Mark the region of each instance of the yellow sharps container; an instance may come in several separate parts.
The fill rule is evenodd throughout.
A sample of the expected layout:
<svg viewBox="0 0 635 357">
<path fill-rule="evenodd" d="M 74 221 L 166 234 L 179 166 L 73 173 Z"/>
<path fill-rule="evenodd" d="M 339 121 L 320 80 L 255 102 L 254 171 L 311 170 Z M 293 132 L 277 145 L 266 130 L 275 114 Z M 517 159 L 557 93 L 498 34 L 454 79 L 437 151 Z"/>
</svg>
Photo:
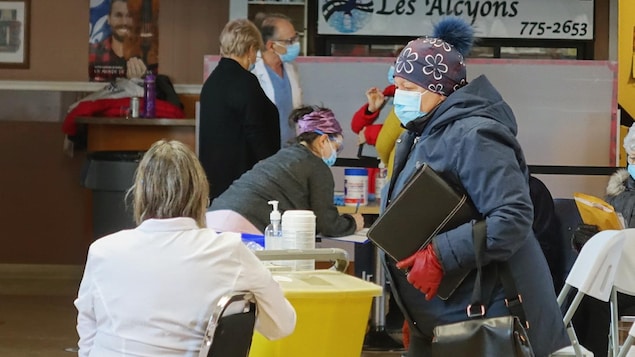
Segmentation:
<svg viewBox="0 0 635 357">
<path fill-rule="evenodd" d="M 382 287 L 347 274 L 328 270 L 316 270 L 314 271 L 286 272 L 273 273 L 275 280 L 279 282 L 287 298 L 294 307 L 297 315 L 297 324 L 295 330 L 290 336 L 271 342 L 257 332 L 255 332 L 249 357 L 293 357 L 297 356 L 308 357 L 360 356 L 373 298 L 382 294 Z"/>
</svg>

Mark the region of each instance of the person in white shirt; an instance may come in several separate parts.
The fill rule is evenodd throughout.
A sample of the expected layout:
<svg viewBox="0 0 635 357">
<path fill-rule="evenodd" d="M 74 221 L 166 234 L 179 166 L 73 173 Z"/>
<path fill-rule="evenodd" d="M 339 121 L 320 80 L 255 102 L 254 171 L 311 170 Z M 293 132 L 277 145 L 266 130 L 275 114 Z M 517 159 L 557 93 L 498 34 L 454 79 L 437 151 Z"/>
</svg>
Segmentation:
<svg viewBox="0 0 635 357">
<path fill-rule="evenodd" d="M 181 142 L 161 140 L 153 144 L 139 164 L 134 183 L 129 192 L 133 197 L 133 211 L 138 227 L 112 234 L 91 243 L 84 273 L 75 304 L 78 311 L 79 356 L 197 356 L 202 342 L 208 319 L 221 296 L 233 291 L 251 291 L 255 296 L 257 308 L 256 330 L 269 339 L 281 338 L 293 333 L 296 321 L 295 310 L 284 296 L 280 286 L 256 256 L 242 243 L 239 235 L 231 233 L 218 234 L 205 227 L 205 210 L 208 203 L 208 181 L 196 155 Z"/>
<path fill-rule="evenodd" d="M 256 64 L 252 72 L 257 78 L 266 95 L 277 107 L 279 114 L 281 141 L 281 147 L 285 147 L 295 142 L 295 127 L 289 118 L 292 111 L 302 105 L 302 92 L 299 81 L 299 76 L 295 64 L 295 60 L 300 52 L 300 38 L 288 16 L 280 14 L 257 13 L 255 21 L 261 33 L 264 45 L 264 49 L 258 53 Z"/>
</svg>

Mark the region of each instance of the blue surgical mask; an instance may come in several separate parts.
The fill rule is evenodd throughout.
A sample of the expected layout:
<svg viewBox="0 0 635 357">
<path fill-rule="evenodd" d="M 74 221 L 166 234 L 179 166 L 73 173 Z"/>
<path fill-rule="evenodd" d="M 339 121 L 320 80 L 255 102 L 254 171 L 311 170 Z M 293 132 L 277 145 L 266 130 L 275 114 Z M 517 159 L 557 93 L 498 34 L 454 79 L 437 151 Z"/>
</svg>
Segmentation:
<svg viewBox="0 0 635 357">
<path fill-rule="evenodd" d="M 633 179 L 635 179 L 635 165 L 631 164 L 628 164 L 627 169 L 628 172 Z"/>
<path fill-rule="evenodd" d="M 330 141 L 329 140 L 329 145 L 331 149 L 331 153 L 329 157 L 325 158 L 323 157 L 322 159 L 327 166 L 331 167 L 335 164 L 337 157 L 336 151 L 333 147 Z"/>
<path fill-rule="evenodd" d="M 394 65 L 391 65 L 387 73 L 388 82 L 391 84 L 394 84 Z"/>
<path fill-rule="evenodd" d="M 249 66 L 248 71 L 250 71 L 250 72 L 254 70 L 255 66 L 255 63 L 251 63 Z"/>
<path fill-rule="evenodd" d="M 286 46 L 286 51 L 288 51 L 284 54 L 279 54 L 279 56 L 283 62 L 291 62 L 295 60 L 298 56 L 300 52 L 300 43 L 298 42 L 293 43 L 293 44 Z"/>
<path fill-rule="evenodd" d="M 410 122 L 427 114 L 428 113 L 420 111 L 421 105 L 421 99 L 424 93 L 396 89 L 393 101 L 395 114 L 403 125 L 406 126 Z"/>
</svg>

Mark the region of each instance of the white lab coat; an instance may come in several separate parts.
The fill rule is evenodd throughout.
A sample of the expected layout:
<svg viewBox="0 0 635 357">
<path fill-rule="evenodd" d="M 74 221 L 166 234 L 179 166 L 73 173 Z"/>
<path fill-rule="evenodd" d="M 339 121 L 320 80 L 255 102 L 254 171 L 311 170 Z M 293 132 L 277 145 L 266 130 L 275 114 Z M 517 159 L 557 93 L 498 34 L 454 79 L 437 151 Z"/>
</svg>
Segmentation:
<svg viewBox="0 0 635 357">
<path fill-rule="evenodd" d="M 302 105 L 302 91 L 299 82 L 299 76 L 294 62 L 289 63 L 287 62 L 283 62 L 283 66 L 287 75 L 290 83 L 292 95 L 292 102 L 294 110 Z M 269 99 L 276 105 L 275 96 L 272 82 L 268 72 L 265 66 L 266 66 L 265 62 L 261 59 L 259 55 L 252 73 L 256 76 L 263 90 Z"/>
<path fill-rule="evenodd" d="M 258 311 L 256 329 L 269 339 L 281 338 L 291 333 L 295 327 L 296 317 L 295 310 L 284 297 L 281 288 L 261 262 L 241 241 L 239 234 L 229 233 L 218 234 L 208 229 L 199 229 L 192 218 L 173 218 L 169 219 L 149 219 L 134 229 L 121 231 L 95 241 L 90 247 L 83 277 L 75 304 L 78 310 L 79 356 L 180 356 L 197 356 L 208 320 L 220 297 L 232 291 L 245 290 L 253 292 L 257 301 Z"/>
</svg>

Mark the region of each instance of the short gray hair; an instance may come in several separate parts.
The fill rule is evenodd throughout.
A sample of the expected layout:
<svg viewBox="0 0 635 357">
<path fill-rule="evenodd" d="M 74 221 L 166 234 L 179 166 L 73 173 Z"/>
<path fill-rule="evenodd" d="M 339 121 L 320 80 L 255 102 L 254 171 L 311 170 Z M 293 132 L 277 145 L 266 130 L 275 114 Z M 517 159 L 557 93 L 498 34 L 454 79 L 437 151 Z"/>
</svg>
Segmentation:
<svg viewBox="0 0 635 357">
<path fill-rule="evenodd" d="M 244 56 L 253 47 L 257 50 L 261 49 L 263 46 L 261 35 L 257 27 L 250 21 L 246 19 L 237 19 L 227 23 L 223 29 L 220 36 L 220 52 L 221 56 L 228 57 L 233 55 L 240 57 Z"/>
<path fill-rule="evenodd" d="M 205 212 L 209 199 L 209 184 L 204 171 L 196 155 L 184 144 L 178 141 L 171 141 L 161 140 L 154 143 L 144 155 L 137 169 L 133 186 L 128 190 L 128 195 L 133 195 L 133 209 L 135 221 L 138 225 L 145 220 L 154 218 L 159 219 L 182 217 L 188 217 L 194 219 L 201 228 L 206 227 Z"/>
<path fill-rule="evenodd" d="M 280 21 L 287 21 L 292 24 L 291 18 L 283 14 L 277 13 L 264 13 L 266 14 L 258 13 L 256 18 L 257 22 L 256 22 L 259 26 L 263 41 L 266 44 L 267 41 L 276 39 L 277 35 L 278 28 L 277 28 Z"/>
</svg>

